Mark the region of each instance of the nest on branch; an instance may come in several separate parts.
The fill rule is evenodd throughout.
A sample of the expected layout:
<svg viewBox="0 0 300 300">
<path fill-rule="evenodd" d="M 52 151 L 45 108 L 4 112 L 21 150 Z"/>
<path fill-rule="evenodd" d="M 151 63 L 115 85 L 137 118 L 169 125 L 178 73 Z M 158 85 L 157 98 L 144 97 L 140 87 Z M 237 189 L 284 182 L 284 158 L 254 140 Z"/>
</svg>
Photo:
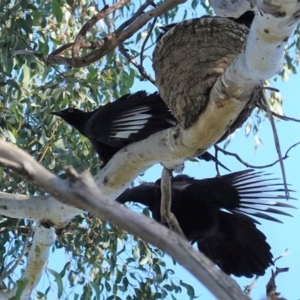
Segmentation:
<svg viewBox="0 0 300 300">
<path fill-rule="evenodd" d="M 209 99 L 209 94 L 216 80 L 243 50 L 245 42 L 249 32 L 247 27 L 226 18 L 214 17 L 206 17 L 184 21 L 178 24 L 167 31 L 158 42 L 154 51 L 153 58 L 153 65 L 156 76 L 156 83 L 159 89 L 160 95 L 167 105 L 171 110 L 181 126 L 186 129 L 193 124 L 201 113 L 205 110 Z M 250 101 L 249 101 L 240 115 L 222 139 L 239 127 L 244 123 L 254 109 L 258 97 L 254 95 Z"/>
</svg>

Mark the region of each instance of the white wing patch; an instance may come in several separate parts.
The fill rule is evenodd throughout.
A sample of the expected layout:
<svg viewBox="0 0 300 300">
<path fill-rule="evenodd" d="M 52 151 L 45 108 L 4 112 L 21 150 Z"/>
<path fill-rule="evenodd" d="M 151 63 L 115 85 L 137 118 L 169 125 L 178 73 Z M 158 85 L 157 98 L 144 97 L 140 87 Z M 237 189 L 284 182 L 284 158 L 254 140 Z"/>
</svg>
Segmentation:
<svg viewBox="0 0 300 300">
<path fill-rule="evenodd" d="M 119 132 L 114 135 L 110 135 L 110 137 L 112 137 L 122 139 L 127 139 L 130 135 L 138 132 L 140 130 L 130 130 L 132 131 L 127 131 Z"/>
<path fill-rule="evenodd" d="M 125 117 L 121 119 L 118 119 L 112 122 L 112 124 L 116 124 L 121 123 L 128 121 L 128 126 L 129 126 L 135 122 L 144 122 L 143 124 L 147 122 L 147 120 L 152 116 L 149 114 L 135 114 L 131 115 L 127 116 L 129 117 Z"/>
<path fill-rule="evenodd" d="M 174 126 L 178 123 L 176 121 L 169 119 L 167 119 L 167 122 L 173 126 Z"/>
<path fill-rule="evenodd" d="M 118 119 L 112 122 L 113 126 L 111 129 L 110 137 L 122 139 L 127 139 L 131 134 L 135 134 L 137 133 L 144 128 L 146 123 L 147 123 L 149 118 L 151 118 L 151 114 L 146 114 L 140 113 L 149 110 L 145 108 L 144 108 L 143 110 L 141 109 L 136 110 L 129 113 L 123 114 L 120 119 Z"/>
</svg>

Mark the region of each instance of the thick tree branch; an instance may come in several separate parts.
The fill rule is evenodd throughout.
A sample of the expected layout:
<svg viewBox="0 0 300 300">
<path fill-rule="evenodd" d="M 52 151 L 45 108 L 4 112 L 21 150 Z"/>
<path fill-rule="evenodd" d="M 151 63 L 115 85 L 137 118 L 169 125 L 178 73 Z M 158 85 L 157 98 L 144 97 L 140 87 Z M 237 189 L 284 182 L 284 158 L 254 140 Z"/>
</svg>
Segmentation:
<svg viewBox="0 0 300 300">
<path fill-rule="evenodd" d="M 0 214 L 2 214 L 12 218 L 23 219 L 28 219 L 37 222 L 47 222 L 51 224 L 54 228 L 58 229 L 63 227 L 67 225 L 72 218 L 83 213 L 83 211 L 79 209 L 66 205 L 49 196 L 34 196 L 20 195 L 0 192 Z"/>
<path fill-rule="evenodd" d="M 298 22 L 295 17 L 300 5 L 296 0 L 288 3 L 281 3 L 280 7 L 276 6 L 277 1 L 268 1 L 268 5 L 264 2 L 261 8 L 266 13 L 255 16 L 245 47 L 245 51 L 238 56 L 217 81 L 211 91 L 208 105 L 192 126 L 185 130 L 178 126 L 158 133 L 141 142 L 130 145 L 119 152 L 96 177 L 97 182 L 102 191 L 106 194 L 114 197 L 119 195 L 137 175 L 156 163 L 161 161 L 168 169 L 173 169 L 175 165 L 181 163 L 186 159 L 200 154 L 219 140 L 239 115 L 250 98 L 256 86 L 263 80 L 271 78 L 281 69 L 283 60 L 284 50 L 288 37 L 293 34 Z M 279 15 L 276 9 L 272 10 L 273 5 L 281 12 L 286 12 Z"/>
<path fill-rule="evenodd" d="M 26 153 L 19 149 L 7 143 L 0 141 L 0 157 L 5 163 L 4 167 L 20 173 L 23 178 L 35 184 L 41 189 L 48 191 L 56 198 L 65 203 L 91 212 L 95 215 L 100 217 L 104 220 L 109 221 L 155 245 L 172 256 L 176 260 L 183 265 L 200 281 L 219 299 L 230 300 L 234 299 L 238 300 L 249 299 L 232 279 L 215 268 L 211 262 L 203 255 L 194 249 L 185 241 L 176 234 L 159 224 L 155 221 L 133 212 L 108 199 L 96 185 L 89 173 L 85 173 L 79 176 L 73 169 L 68 169 L 68 174 L 70 178 L 70 182 L 64 181 L 45 169 Z"/>
<path fill-rule="evenodd" d="M 46 228 L 38 224 L 36 228 L 32 244 L 29 253 L 25 270 L 23 274 L 21 279 L 24 283 L 25 279 L 27 282 L 26 286 L 19 300 L 28 300 L 32 294 L 33 290 L 39 282 L 42 276 L 48 260 L 50 252 L 50 249 L 54 244 L 56 237 L 54 228 Z M 16 292 L 18 285 L 13 291 Z"/>
</svg>

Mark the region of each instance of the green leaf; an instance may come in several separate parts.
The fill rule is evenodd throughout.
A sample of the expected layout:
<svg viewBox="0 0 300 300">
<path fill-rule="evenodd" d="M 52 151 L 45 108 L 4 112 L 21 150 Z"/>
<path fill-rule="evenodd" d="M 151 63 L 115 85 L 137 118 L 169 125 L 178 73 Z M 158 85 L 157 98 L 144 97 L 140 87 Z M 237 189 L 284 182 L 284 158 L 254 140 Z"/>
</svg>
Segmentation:
<svg viewBox="0 0 300 300">
<path fill-rule="evenodd" d="M 134 69 L 130 69 L 130 73 L 127 80 L 127 87 L 130 88 L 132 87 L 135 79 L 135 71 Z"/>
<path fill-rule="evenodd" d="M 111 290 L 111 287 L 109 283 L 107 282 L 109 281 L 105 281 L 105 287 L 108 292 L 112 291 Z"/>
<path fill-rule="evenodd" d="M 57 289 L 58 289 L 57 293 L 57 297 L 59 300 L 62 296 L 63 290 L 63 284 L 61 275 L 55 271 L 51 269 L 47 268 L 48 272 L 52 275 L 53 275 L 57 284 Z"/>
<path fill-rule="evenodd" d="M 29 281 L 29 279 L 25 278 L 21 280 L 18 280 L 16 286 L 17 284 L 17 287 L 14 298 L 13 300 L 17 300 L 21 299 L 21 296 Z"/>
<path fill-rule="evenodd" d="M 20 18 L 16 20 L 17 23 L 19 27 L 20 27 L 27 33 L 32 33 L 32 29 L 31 24 L 28 24 L 24 19 Z"/>
<path fill-rule="evenodd" d="M 190 300 L 197 298 L 195 296 L 194 288 L 191 285 L 184 283 L 181 279 L 180 281 L 180 285 L 186 288 L 188 294 L 190 298 Z"/>
<path fill-rule="evenodd" d="M 143 265 L 147 263 L 151 258 L 151 252 L 148 247 L 147 249 L 146 247 L 146 256 L 140 261 L 140 265 Z"/>
<path fill-rule="evenodd" d="M 62 15 L 61 2 L 58 0 L 53 0 L 52 3 L 52 7 L 53 13 L 56 18 L 56 19 L 59 24 L 62 20 Z"/>
<path fill-rule="evenodd" d="M 94 282 L 90 282 L 91 287 L 93 288 L 96 294 L 96 299 L 99 300 L 100 300 L 100 296 L 101 294 L 100 289 L 98 284 Z"/>
</svg>

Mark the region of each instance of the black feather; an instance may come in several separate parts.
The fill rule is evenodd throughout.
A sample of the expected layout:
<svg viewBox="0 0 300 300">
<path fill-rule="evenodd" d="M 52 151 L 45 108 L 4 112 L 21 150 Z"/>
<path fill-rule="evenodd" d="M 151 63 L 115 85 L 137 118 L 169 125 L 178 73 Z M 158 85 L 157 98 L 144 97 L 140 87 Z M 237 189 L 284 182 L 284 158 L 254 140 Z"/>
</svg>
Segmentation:
<svg viewBox="0 0 300 300">
<path fill-rule="evenodd" d="M 184 234 L 191 243 L 197 243 L 199 249 L 220 267 L 224 272 L 238 276 L 250 277 L 254 275 L 263 275 L 265 271 L 272 263 L 272 255 L 264 234 L 255 227 L 259 222 L 254 218 L 260 218 L 276 222 L 282 222 L 270 214 L 290 215 L 278 209 L 279 207 L 286 208 L 296 208 L 285 202 L 278 202 L 278 199 L 283 199 L 284 193 L 283 185 L 272 179 L 264 178 L 263 173 L 252 170 L 246 170 L 219 177 L 199 180 L 183 175 L 172 178 L 172 199 L 171 210 L 175 215 Z M 149 207 L 154 219 L 160 222 L 160 205 L 161 199 L 160 180 L 155 183 L 146 183 L 127 190 L 115 200 L 121 203 L 132 201 L 141 203 Z"/>
</svg>

